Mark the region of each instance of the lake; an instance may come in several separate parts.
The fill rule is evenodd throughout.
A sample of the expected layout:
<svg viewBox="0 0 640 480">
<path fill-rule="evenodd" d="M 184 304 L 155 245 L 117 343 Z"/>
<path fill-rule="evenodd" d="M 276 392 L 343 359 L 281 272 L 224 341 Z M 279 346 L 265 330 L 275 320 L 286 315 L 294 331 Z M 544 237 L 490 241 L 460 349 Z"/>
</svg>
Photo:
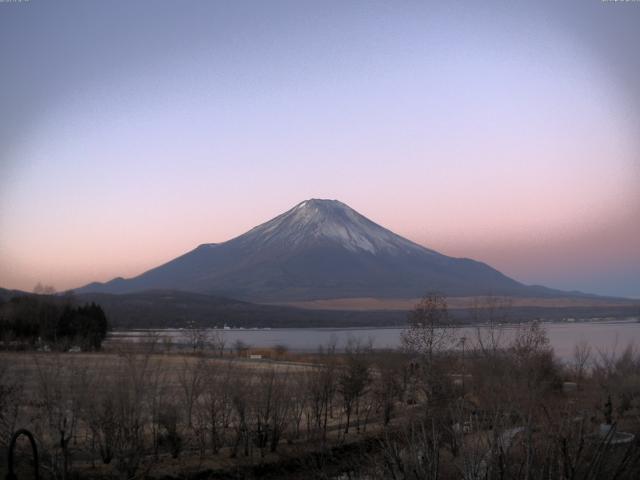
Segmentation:
<svg viewBox="0 0 640 480">
<path fill-rule="evenodd" d="M 335 340 L 338 349 L 343 348 L 350 338 L 366 342 L 370 340 L 375 348 L 395 349 L 400 346 L 402 328 L 275 328 L 273 329 L 243 329 L 215 330 L 223 333 L 226 341 L 227 348 L 231 348 L 235 341 L 240 340 L 253 347 L 271 347 L 284 344 L 291 351 L 314 351 L 321 345 L 327 345 Z M 595 352 L 620 352 L 629 344 L 640 345 L 640 324 L 637 318 L 630 318 L 625 320 L 613 321 L 590 321 L 551 323 L 544 323 L 550 342 L 557 356 L 564 359 L 571 358 L 576 343 L 587 342 Z M 151 331 L 163 336 L 171 337 L 173 343 L 184 343 L 188 341 L 183 329 L 166 329 L 164 330 L 141 330 L 115 331 L 110 334 L 108 339 L 138 342 L 147 340 Z M 468 345 L 472 344 L 478 329 L 487 329 L 482 326 L 476 327 L 456 327 L 456 334 L 459 338 L 465 336 L 468 340 Z M 518 325 L 506 325 L 502 327 L 504 338 L 514 335 L 517 330 Z"/>
</svg>

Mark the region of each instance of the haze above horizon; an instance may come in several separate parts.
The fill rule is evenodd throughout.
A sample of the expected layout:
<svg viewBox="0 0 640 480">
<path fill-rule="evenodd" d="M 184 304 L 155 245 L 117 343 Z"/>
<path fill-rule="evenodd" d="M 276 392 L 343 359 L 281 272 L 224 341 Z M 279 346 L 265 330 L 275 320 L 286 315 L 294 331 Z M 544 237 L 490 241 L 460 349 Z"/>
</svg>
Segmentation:
<svg viewBox="0 0 640 480">
<path fill-rule="evenodd" d="M 0 2 L 1 80 L 0 115 L 0 286 L 30 290 L 39 280 L 61 290 L 120 276 L 129 278 L 205 243 L 224 242 L 312 197 L 338 199 L 385 228 L 443 254 L 483 261 L 521 282 L 568 290 L 640 298 L 640 57 L 632 46 L 640 44 L 640 3 L 539 1 L 529 5 L 492 1 L 477 4 L 416 2 L 160 2 Z"/>
</svg>

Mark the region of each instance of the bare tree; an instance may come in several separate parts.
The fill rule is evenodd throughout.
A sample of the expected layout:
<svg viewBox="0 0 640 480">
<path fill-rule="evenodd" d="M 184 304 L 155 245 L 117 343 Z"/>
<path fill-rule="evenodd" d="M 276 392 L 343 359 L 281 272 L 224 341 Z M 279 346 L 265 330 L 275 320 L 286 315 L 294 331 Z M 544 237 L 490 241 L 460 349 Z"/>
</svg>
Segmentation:
<svg viewBox="0 0 640 480">
<path fill-rule="evenodd" d="M 271 452 L 275 452 L 289 419 L 289 410 L 291 403 L 287 394 L 288 372 L 280 373 L 273 368 L 256 378 L 252 389 L 254 394 L 251 398 L 251 411 L 252 419 L 251 424 L 252 434 L 256 444 L 260 450 L 262 457 L 265 453 L 267 445 Z"/>
<path fill-rule="evenodd" d="M 193 410 L 198 398 L 201 394 L 203 386 L 206 364 L 205 359 L 199 358 L 192 362 L 190 358 L 183 358 L 181 369 L 178 370 L 178 383 L 180 388 L 181 398 L 181 405 L 185 415 L 186 423 L 189 428 L 193 428 Z"/>
<path fill-rule="evenodd" d="M 160 335 L 158 331 L 149 330 L 143 334 L 142 342 L 147 349 L 149 353 L 153 353 L 157 350 L 160 340 Z"/>
<path fill-rule="evenodd" d="M 173 347 L 173 340 L 171 336 L 172 335 L 164 335 L 162 338 L 162 344 L 165 355 L 171 352 Z"/>
<path fill-rule="evenodd" d="M 95 454 L 96 450 L 99 456 L 104 464 L 110 464 L 114 456 L 115 448 L 118 432 L 116 405 L 111 395 L 112 392 L 110 386 L 114 384 L 112 375 L 108 375 L 107 377 L 103 376 L 99 386 L 96 381 L 92 387 L 92 398 L 83 403 L 82 414 L 82 419 L 89 430 L 91 435 L 91 452 Z"/>
<path fill-rule="evenodd" d="M 145 432 L 147 424 L 155 419 L 149 418 L 149 404 L 158 400 L 149 399 L 149 394 L 153 391 L 149 386 L 155 382 L 158 366 L 152 364 L 150 354 L 142 355 L 127 354 L 122 356 L 114 384 L 110 390 L 115 403 L 118 429 L 114 455 L 116 462 L 116 469 L 122 479 L 134 478 L 139 474 L 144 462 L 146 451 Z"/>
<path fill-rule="evenodd" d="M 210 343 L 212 348 L 220 357 L 224 356 L 224 351 L 226 344 L 226 338 L 224 332 L 220 330 L 216 329 L 211 331 L 208 338 L 208 342 Z"/>
<path fill-rule="evenodd" d="M 472 306 L 473 318 L 476 328 L 475 348 L 485 356 L 496 356 L 498 352 L 504 348 L 506 340 L 503 325 L 508 322 L 511 305 L 511 301 L 506 298 L 496 297 L 491 295 L 480 298 L 475 298 Z"/>
<path fill-rule="evenodd" d="M 234 379 L 240 374 L 230 361 L 222 365 L 216 362 L 209 362 L 206 368 L 203 386 L 203 399 L 199 413 L 204 417 L 201 422 L 209 432 L 209 443 L 213 453 L 217 453 L 226 441 L 227 431 L 230 427 L 233 411 Z"/>
<path fill-rule="evenodd" d="M 166 397 L 158 414 L 157 421 L 162 430 L 161 443 L 167 446 L 172 458 L 177 459 L 184 448 L 185 439 L 181 417 L 181 410 L 175 401 Z"/>
<path fill-rule="evenodd" d="M 10 377 L 8 364 L 4 363 L 0 365 L 0 448 L 7 447 L 9 443 L 16 426 L 20 409 L 20 406 L 23 402 L 23 396 L 24 384 L 19 379 Z"/>
<path fill-rule="evenodd" d="M 200 327 L 193 322 L 189 322 L 188 328 L 183 331 L 183 337 L 185 342 L 189 346 L 193 353 L 202 352 L 206 346 L 207 340 L 207 333 L 206 329 Z"/>
<path fill-rule="evenodd" d="M 582 381 L 591 360 L 592 352 L 591 346 L 584 340 L 575 345 L 574 348 L 572 360 L 572 367 L 575 377 L 578 382 Z"/>
<path fill-rule="evenodd" d="M 233 407 L 233 426 L 235 430 L 235 438 L 231 450 L 231 458 L 237 457 L 238 450 L 242 445 L 245 456 L 249 456 L 250 450 L 250 436 L 249 425 L 252 389 L 253 379 L 252 375 L 234 375 L 230 384 L 231 400 Z"/>
<path fill-rule="evenodd" d="M 36 356 L 38 398 L 40 402 L 40 412 L 43 417 L 40 425 L 45 428 L 40 437 L 44 439 L 44 446 L 49 458 L 49 469 L 53 475 L 66 480 L 70 476 L 72 459 L 71 450 L 71 441 L 75 434 L 81 415 L 83 400 L 87 385 L 86 368 L 73 364 L 69 366 L 63 365 L 60 360 L 60 356 L 56 355 L 43 361 Z"/>
<path fill-rule="evenodd" d="M 56 292 L 55 286 L 43 284 L 39 281 L 35 286 L 32 292 L 38 295 L 54 295 Z"/>
<path fill-rule="evenodd" d="M 331 412 L 333 399 L 336 391 L 336 378 L 335 343 L 331 343 L 328 349 L 321 348 L 320 353 L 322 356 L 322 363 L 319 367 L 307 372 L 308 397 L 309 405 L 307 424 L 308 433 L 311 434 L 314 429 L 321 434 L 323 445 L 326 441 L 328 422 Z"/>
<path fill-rule="evenodd" d="M 238 339 L 234 342 L 233 347 L 236 352 L 237 356 L 246 356 L 246 354 L 250 347 L 247 343 L 240 339 Z"/>
<path fill-rule="evenodd" d="M 384 427 L 390 423 L 396 403 L 402 398 L 402 372 L 398 366 L 390 362 L 388 358 L 382 358 L 376 366 L 377 374 L 374 378 L 373 393 L 378 406 L 382 410 Z"/>
<path fill-rule="evenodd" d="M 428 294 L 420 300 L 409 314 L 408 322 L 410 326 L 402 332 L 401 338 L 403 346 L 407 351 L 419 354 L 424 357 L 428 364 L 432 363 L 435 355 L 452 347 L 455 341 L 454 333 L 448 311 L 447 301 L 444 296 L 435 294 Z"/>
<path fill-rule="evenodd" d="M 288 436 L 288 442 L 292 442 L 300 437 L 302 420 L 305 412 L 308 412 L 309 404 L 309 399 L 308 395 L 309 387 L 309 377 L 303 373 L 295 373 L 290 376 L 290 381 L 288 386 L 290 405 L 290 418 Z"/>
<path fill-rule="evenodd" d="M 386 431 L 381 442 L 383 461 L 380 470 L 379 478 L 386 478 L 402 480 L 440 479 L 440 461 L 441 438 L 435 422 L 431 420 L 417 421 L 411 420 L 401 431 L 395 432 Z"/>
<path fill-rule="evenodd" d="M 366 356 L 370 351 L 370 346 L 363 346 L 357 341 L 350 339 L 345 350 L 346 356 L 346 364 L 340 368 L 338 375 L 337 389 L 342 398 L 346 420 L 344 432 L 349 433 L 350 422 L 352 414 L 355 408 L 356 418 L 356 427 L 359 431 L 359 424 L 360 402 L 361 398 L 365 393 L 371 382 L 371 375 L 369 363 Z"/>
</svg>

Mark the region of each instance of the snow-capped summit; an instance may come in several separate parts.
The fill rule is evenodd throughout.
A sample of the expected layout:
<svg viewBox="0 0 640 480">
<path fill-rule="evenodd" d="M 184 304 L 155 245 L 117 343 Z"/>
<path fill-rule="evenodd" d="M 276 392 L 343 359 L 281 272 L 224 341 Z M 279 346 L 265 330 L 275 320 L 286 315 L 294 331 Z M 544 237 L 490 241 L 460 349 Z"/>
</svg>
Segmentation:
<svg viewBox="0 0 640 480">
<path fill-rule="evenodd" d="M 204 244 L 181 256 L 131 279 L 119 279 L 102 284 L 94 283 L 82 288 L 81 292 L 125 293 L 153 289 L 169 289 L 215 294 L 253 301 L 280 302 L 284 301 L 358 297 L 414 298 L 428 291 L 437 291 L 450 295 L 531 295 L 540 293 L 509 278 L 487 265 L 470 259 L 448 257 L 410 241 L 371 221 L 345 204 L 335 200 L 310 199 L 302 202 L 286 212 L 226 242 L 215 244 Z"/>
<path fill-rule="evenodd" d="M 247 242 L 259 242 L 265 247 L 278 245 L 291 249 L 295 249 L 324 242 L 330 242 L 353 252 L 362 251 L 374 254 L 383 252 L 395 254 L 417 251 L 435 253 L 397 235 L 373 222 L 338 200 L 310 199 L 302 202 L 283 214 L 254 228 L 238 239 Z"/>
</svg>

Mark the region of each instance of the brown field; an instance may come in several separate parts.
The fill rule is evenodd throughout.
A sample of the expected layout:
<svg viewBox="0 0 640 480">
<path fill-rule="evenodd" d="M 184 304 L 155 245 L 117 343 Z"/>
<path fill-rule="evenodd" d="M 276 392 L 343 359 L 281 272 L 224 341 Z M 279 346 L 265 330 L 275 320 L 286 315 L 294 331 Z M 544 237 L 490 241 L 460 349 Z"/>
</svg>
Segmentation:
<svg viewBox="0 0 640 480">
<path fill-rule="evenodd" d="M 82 412 L 112 396 L 120 398 L 124 391 L 112 392 L 110 388 L 125 388 L 132 396 L 137 386 L 143 386 L 141 401 L 147 405 L 158 398 L 179 408 L 182 416 L 187 408 L 197 408 L 184 397 L 187 389 L 204 395 L 213 376 L 229 372 L 249 390 L 240 389 L 252 411 L 264 407 L 261 403 L 265 385 L 271 385 L 279 389 L 278 398 L 284 403 L 283 395 L 301 395 L 300 387 L 305 378 L 315 378 L 314 373 L 322 366 L 316 354 L 306 356 L 263 349 L 252 351 L 266 357 L 278 355 L 282 360 L 261 359 L 255 360 L 233 355 L 221 358 L 212 353 L 201 352 L 197 354 L 145 352 L 144 347 L 124 343 L 111 351 L 88 353 L 25 352 L 0 351 L 0 387 L 18 385 L 20 403 L 15 428 L 27 428 L 34 432 L 46 457 L 56 451 L 56 433 L 59 428 L 74 428 L 71 445 L 85 445 L 70 448 L 75 458 L 72 469 L 83 478 L 115 478 L 114 464 L 103 464 L 86 442 L 92 432 L 90 424 Z M 175 458 L 163 447 L 153 456 L 147 446 L 139 468 L 150 478 L 181 478 L 186 472 L 252 470 L 259 464 L 262 470 L 270 465 L 303 458 L 318 448 L 318 436 L 306 417 L 301 419 L 300 429 L 307 433 L 288 437 L 287 441 L 279 442 L 278 452 L 263 448 L 258 450 L 252 441 L 249 445 L 249 454 L 234 454 L 231 426 L 227 432 L 227 442 L 220 445 L 218 453 L 204 455 L 196 438 L 195 428 L 182 424 L 179 428 L 184 443 L 179 458 Z M 349 434 L 344 431 L 344 416 L 336 413 L 327 419 L 323 441 L 343 448 L 350 443 L 359 442 L 378 431 L 381 425 L 379 415 L 368 415 L 367 434 L 354 426 Z M 148 423 L 154 421 L 147 418 L 143 442 L 150 446 L 154 440 L 149 432 L 154 426 Z M 6 431 L 2 431 L 0 454 L 6 459 Z M 17 468 L 27 477 L 30 471 L 24 459 Z M 330 360 L 336 364 L 342 364 L 344 359 L 338 353 Z M 280 381 L 264 383 L 275 372 Z M 124 385 L 119 381 L 129 374 L 132 380 Z M 0 478 L 4 478 L 6 465 L 0 465 Z M 205 405 L 198 405 L 199 413 L 206 414 Z M 72 419 L 75 426 L 66 425 L 65 417 Z M 135 405 L 125 401 L 124 406 L 131 409 Z M 63 405 L 69 405 L 70 410 L 65 414 Z M 46 479 L 50 472 L 45 462 Z"/>
<path fill-rule="evenodd" d="M 289 306 L 308 309 L 331 310 L 355 310 L 359 311 L 376 310 L 411 310 L 420 299 L 416 298 L 405 299 L 395 298 L 382 298 L 360 297 L 358 298 L 345 298 L 290 302 L 283 304 Z M 511 307 L 544 307 L 548 308 L 581 307 L 610 307 L 629 306 L 639 303 L 635 300 L 601 298 L 577 298 L 571 297 L 549 298 L 538 298 L 512 297 L 498 300 L 506 302 Z M 487 301 L 487 297 L 448 297 L 447 300 L 449 308 L 485 308 Z"/>
<path fill-rule="evenodd" d="M 19 380 L 28 394 L 32 393 L 37 383 L 39 370 L 45 369 L 55 365 L 61 368 L 80 368 L 88 370 L 94 376 L 105 378 L 111 375 L 122 363 L 127 356 L 140 354 L 135 349 L 123 350 L 119 351 L 86 353 L 0 352 L 0 364 L 5 371 L 8 379 L 12 381 Z M 313 368 L 313 364 L 290 361 L 281 361 L 265 359 L 259 360 L 254 360 L 232 356 L 222 358 L 213 356 L 206 357 L 184 354 L 161 354 L 157 353 L 146 356 L 150 364 L 163 372 L 163 381 L 168 386 L 176 386 L 178 382 L 178 377 L 181 372 L 194 367 L 195 363 L 203 361 L 210 366 L 216 365 L 223 367 L 231 363 L 235 367 L 246 371 L 248 375 L 262 371 L 274 369 L 278 371 L 292 373 L 301 373 Z"/>
<path fill-rule="evenodd" d="M 6 458 L 6 441 L 12 430 L 25 427 L 35 433 L 40 448 L 44 478 L 60 478 L 67 471 L 78 479 L 144 478 L 167 480 L 193 478 L 250 478 L 338 479 L 435 478 L 463 480 L 462 469 L 469 464 L 481 469 L 488 462 L 506 470 L 503 478 L 526 479 L 556 478 L 566 480 L 605 478 L 615 469 L 621 469 L 617 479 L 637 478 L 640 473 L 640 448 L 610 447 L 598 432 L 603 423 L 613 424 L 615 430 L 640 435 L 640 353 L 631 348 L 617 356 L 602 357 L 584 345 L 565 366 L 555 361 L 543 329 L 533 324 L 511 340 L 500 335 L 501 327 L 478 336 L 465 351 L 428 351 L 418 347 L 410 353 L 373 351 L 356 345 L 351 351 L 297 354 L 269 349 L 250 352 L 272 358 L 252 360 L 243 352 L 221 358 L 208 349 L 196 352 L 151 350 L 161 345 L 112 344 L 109 351 L 89 353 L 0 352 L 0 455 Z M 570 478 L 560 475 L 566 463 L 575 464 L 580 474 Z M 28 455 L 21 448 L 19 470 L 28 477 Z M 6 465 L 0 462 L 0 479 L 6 475 Z M 111 447 L 110 461 L 105 461 L 105 446 Z M 401 476 L 402 471 L 416 471 L 416 476 Z M 628 452 L 624 465 L 618 456 Z M 546 475 L 549 467 L 559 475 Z M 599 456 L 596 464 L 590 460 L 595 453 Z M 424 332 L 416 331 L 418 341 Z"/>
</svg>

